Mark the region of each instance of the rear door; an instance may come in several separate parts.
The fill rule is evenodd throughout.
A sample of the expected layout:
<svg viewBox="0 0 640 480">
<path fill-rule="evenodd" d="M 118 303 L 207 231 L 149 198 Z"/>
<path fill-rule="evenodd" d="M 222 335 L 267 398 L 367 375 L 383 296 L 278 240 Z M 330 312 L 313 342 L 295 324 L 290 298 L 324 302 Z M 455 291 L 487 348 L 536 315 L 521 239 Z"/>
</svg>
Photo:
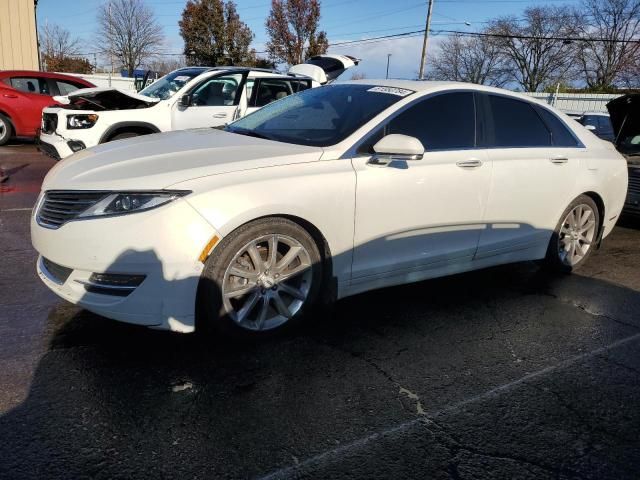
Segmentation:
<svg viewBox="0 0 640 480">
<path fill-rule="evenodd" d="M 234 120 L 239 112 L 239 107 L 245 90 L 244 86 L 248 72 L 229 72 L 206 78 L 197 84 L 189 93 L 191 100 L 190 106 L 185 107 L 176 102 L 173 107 L 172 114 L 172 129 L 177 130 L 193 128 L 212 127 L 224 125 Z"/>
<path fill-rule="evenodd" d="M 570 196 L 583 153 L 579 143 L 561 119 L 545 108 L 520 99 L 496 94 L 479 94 L 480 121 L 479 137 L 493 166 L 491 185 L 485 215 L 486 226 L 481 235 L 476 258 L 483 258 L 506 253 L 532 251 L 543 255 L 560 216 L 571 200 Z"/>
</svg>

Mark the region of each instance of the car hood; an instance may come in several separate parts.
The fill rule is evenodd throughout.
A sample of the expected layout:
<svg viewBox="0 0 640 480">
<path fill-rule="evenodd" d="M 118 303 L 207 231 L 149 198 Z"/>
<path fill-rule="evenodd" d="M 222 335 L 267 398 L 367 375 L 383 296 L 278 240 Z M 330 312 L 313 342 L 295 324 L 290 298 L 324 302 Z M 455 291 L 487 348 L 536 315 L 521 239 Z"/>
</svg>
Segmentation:
<svg viewBox="0 0 640 480">
<path fill-rule="evenodd" d="M 70 108 L 82 110 L 114 110 L 144 108 L 154 105 L 161 100 L 155 98 L 149 97 L 132 92 L 108 87 L 97 87 L 95 88 L 86 88 L 77 90 L 65 96 L 57 96 L 52 98 L 66 108 Z"/>
<path fill-rule="evenodd" d="M 318 147 L 309 147 L 261 139 L 214 129 L 201 129 L 155 134 L 112 142 L 79 152 L 59 162 L 47 175 L 42 186 L 42 190 L 154 190 L 167 188 L 178 183 L 201 177 L 253 169 L 315 161 L 322 156 L 323 150 Z"/>
<path fill-rule="evenodd" d="M 610 115 L 611 121 L 615 136 L 615 144 L 617 149 L 622 153 L 626 155 L 635 155 L 640 154 L 640 144 L 636 144 L 634 139 L 632 142 L 633 137 L 640 137 L 640 94 L 626 94 L 611 101 L 606 105 Z M 633 161 L 640 164 L 640 157 L 636 157 Z"/>
</svg>

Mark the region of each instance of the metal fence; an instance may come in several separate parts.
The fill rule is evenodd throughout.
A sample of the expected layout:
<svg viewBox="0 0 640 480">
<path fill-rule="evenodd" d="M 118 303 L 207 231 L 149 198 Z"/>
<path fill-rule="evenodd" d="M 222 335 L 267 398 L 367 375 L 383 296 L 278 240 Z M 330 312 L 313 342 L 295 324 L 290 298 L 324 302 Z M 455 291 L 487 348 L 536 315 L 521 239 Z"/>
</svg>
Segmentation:
<svg viewBox="0 0 640 480">
<path fill-rule="evenodd" d="M 613 99 L 621 96 L 616 94 L 590 94 L 560 93 L 557 95 L 553 93 L 526 92 L 526 94 L 532 97 L 545 102 L 553 106 L 566 113 L 602 112 L 607 114 L 606 104 Z"/>
</svg>

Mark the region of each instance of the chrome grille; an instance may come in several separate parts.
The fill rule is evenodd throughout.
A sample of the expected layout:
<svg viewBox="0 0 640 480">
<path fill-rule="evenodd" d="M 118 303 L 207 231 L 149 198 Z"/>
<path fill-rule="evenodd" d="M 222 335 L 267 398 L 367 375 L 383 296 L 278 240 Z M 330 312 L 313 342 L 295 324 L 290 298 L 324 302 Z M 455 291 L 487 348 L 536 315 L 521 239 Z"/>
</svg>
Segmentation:
<svg viewBox="0 0 640 480">
<path fill-rule="evenodd" d="M 632 193 L 640 196 L 640 167 L 629 167 L 628 170 L 629 184 L 628 189 L 628 193 Z"/>
<path fill-rule="evenodd" d="M 48 191 L 40 205 L 36 215 L 36 219 L 39 224 L 47 228 L 57 229 L 64 224 L 76 218 L 83 212 L 109 194 L 105 192 L 62 191 Z"/>
<path fill-rule="evenodd" d="M 58 118 L 57 114 L 49 113 L 43 113 L 42 118 L 42 131 L 47 134 L 51 134 L 55 132 L 57 128 Z"/>
</svg>

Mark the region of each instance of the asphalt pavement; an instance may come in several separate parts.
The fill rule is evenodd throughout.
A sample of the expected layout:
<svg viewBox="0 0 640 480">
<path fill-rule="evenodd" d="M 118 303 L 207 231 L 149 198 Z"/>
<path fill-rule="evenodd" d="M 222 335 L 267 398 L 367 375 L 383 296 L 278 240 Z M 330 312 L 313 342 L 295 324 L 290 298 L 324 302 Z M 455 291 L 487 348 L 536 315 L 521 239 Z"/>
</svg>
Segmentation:
<svg viewBox="0 0 640 480">
<path fill-rule="evenodd" d="M 0 191 L 0 479 L 261 478 L 427 478 L 636 479 L 640 477 L 640 231 L 636 224 L 620 225 L 580 271 L 567 277 L 547 274 L 532 263 L 512 265 L 368 293 L 339 302 L 335 309 L 298 334 L 254 345 L 242 345 L 219 339 L 152 331 L 107 320 L 59 300 L 41 284 L 35 273 L 36 255 L 29 242 L 29 216 L 44 174 L 55 163 L 36 152 L 32 144 L 20 144 L 0 148 L 0 165 L 12 176 Z"/>
</svg>

